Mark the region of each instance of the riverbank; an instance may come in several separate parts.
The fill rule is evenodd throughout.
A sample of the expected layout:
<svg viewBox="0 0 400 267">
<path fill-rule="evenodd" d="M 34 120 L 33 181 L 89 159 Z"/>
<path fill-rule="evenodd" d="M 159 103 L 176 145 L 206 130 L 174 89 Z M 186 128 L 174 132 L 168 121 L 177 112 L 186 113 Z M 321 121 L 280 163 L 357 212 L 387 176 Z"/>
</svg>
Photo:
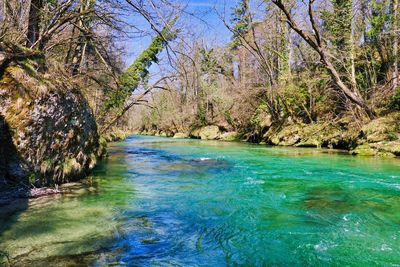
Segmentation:
<svg viewBox="0 0 400 267">
<path fill-rule="evenodd" d="M 136 134 L 171 137 L 176 138 L 190 138 L 208 140 L 237 141 L 242 141 L 270 145 L 285 146 L 322 148 L 346 150 L 352 155 L 365 156 L 375 156 L 389 158 L 400 157 L 400 112 L 394 112 L 370 121 L 362 125 L 347 118 L 310 124 L 298 123 L 287 121 L 280 124 L 267 121 L 260 125 L 259 131 L 247 132 L 227 131 L 226 128 L 216 125 L 210 125 L 185 131 L 178 131 L 170 129 L 166 130 L 160 130 L 154 129 L 138 131 L 133 132 Z"/>
</svg>

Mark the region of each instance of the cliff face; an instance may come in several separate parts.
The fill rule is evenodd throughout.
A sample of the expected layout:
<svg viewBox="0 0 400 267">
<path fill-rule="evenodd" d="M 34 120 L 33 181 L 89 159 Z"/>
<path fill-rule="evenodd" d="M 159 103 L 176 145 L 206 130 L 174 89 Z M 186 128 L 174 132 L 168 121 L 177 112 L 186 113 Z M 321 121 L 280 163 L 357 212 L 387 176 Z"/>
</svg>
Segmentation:
<svg viewBox="0 0 400 267">
<path fill-rule="evenodd" d="M 87 172 L 95 166 L 96 160 L 100 153 L 99 144 L 99 139 L 96 122 L 88 103 L 77 87 L 65 80 L 62 75 L 58 77 L 38 73 L 28 63 L 20 66 L 9 66 L 3 72 L 0 82 L 0 182 L 10 183 L 27 182 L 40 186 L 58 184 L 83 177 Z"/>
</svg>

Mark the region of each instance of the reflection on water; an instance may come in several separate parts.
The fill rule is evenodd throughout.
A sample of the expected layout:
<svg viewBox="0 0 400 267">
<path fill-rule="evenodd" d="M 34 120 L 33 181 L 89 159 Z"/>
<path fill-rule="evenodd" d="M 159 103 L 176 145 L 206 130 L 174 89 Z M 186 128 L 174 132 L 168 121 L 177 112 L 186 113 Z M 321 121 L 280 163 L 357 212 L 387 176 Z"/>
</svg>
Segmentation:
<svg viewBox="0 0 400 267">
<path fill-rule="evenodd" d="M 30 200 L 28 204 L 0 207 L 0 264 L 10 261 L 12 266 L 208 266 L 333 265 L 394 265 L 400 263 L 400 162 L 396 160 L 383 160 L 372 158 L 357 158 L 321 150 L 267 147 L 245 144 L 135 136 L 112 146 L 109 158 L 97 167 L 92 177 L 85 182 L 66 185 L 64 195 Z"/>
</svg>

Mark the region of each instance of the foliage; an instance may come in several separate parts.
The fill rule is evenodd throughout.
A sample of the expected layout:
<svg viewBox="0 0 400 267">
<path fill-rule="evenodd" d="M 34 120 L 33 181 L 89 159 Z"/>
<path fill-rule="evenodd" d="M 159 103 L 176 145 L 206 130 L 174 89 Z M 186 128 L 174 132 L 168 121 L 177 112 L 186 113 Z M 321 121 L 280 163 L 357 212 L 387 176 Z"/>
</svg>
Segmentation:
<svg viewBox="0 0 400 267">
<path fill-rule="evenodd" d="M 233 10 L 231 20 L 232 25 L 233 23 L 233 32 L 232 41 L 230 45 L 233 50 L 237 50 L 240 47 L 241 43 L 240 39 L 244 36 L 246 36 L 249 31 L 251 26 L 250 13 L 249 0 L 240 0 L 237 5 Z"/>
<path fill-rule="evenodd" d="M 398 88 L 395 95 L 391 98 L 390 104 L 390 108 L 394 110 L 400 110 L 400 89 Z"/>
<path fill-rule="evenodd" d="M 330 35 L 329 41 L 340 51 L 345 51 L 349 48 L 350 44 L 350 40 L 352 19 L 352 0 L 332 0 L 333 7 L 333 11 L 324 11 L 323 13 L 325 21 L 324 24 L 325 28 L 329 31 Z"/>
</svg>

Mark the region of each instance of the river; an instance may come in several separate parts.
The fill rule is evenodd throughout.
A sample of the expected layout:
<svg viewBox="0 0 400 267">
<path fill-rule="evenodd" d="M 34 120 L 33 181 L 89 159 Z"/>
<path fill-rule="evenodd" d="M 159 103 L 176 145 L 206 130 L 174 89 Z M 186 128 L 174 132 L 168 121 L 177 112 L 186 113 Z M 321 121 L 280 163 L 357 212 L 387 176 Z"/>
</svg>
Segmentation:
<svg viewBox="0 0 400 267">
<path fill-rule="evenodd" d="M 360 158 L 326 150 L 271 147 L 241 143 L 132 136 L 125 141 L 111 144 L 109 158 L 96 167 L 92 176 L 83 183 L 68 184 L 64 195 L 35 199 L 23 204 L 19 203 L 0 208 L 0 258 L 3 257 L 3 264 L 9 260 L 12 266 L 302 266 L 400 266 L 400 161 L 396 159 Z"/>
</svg>

